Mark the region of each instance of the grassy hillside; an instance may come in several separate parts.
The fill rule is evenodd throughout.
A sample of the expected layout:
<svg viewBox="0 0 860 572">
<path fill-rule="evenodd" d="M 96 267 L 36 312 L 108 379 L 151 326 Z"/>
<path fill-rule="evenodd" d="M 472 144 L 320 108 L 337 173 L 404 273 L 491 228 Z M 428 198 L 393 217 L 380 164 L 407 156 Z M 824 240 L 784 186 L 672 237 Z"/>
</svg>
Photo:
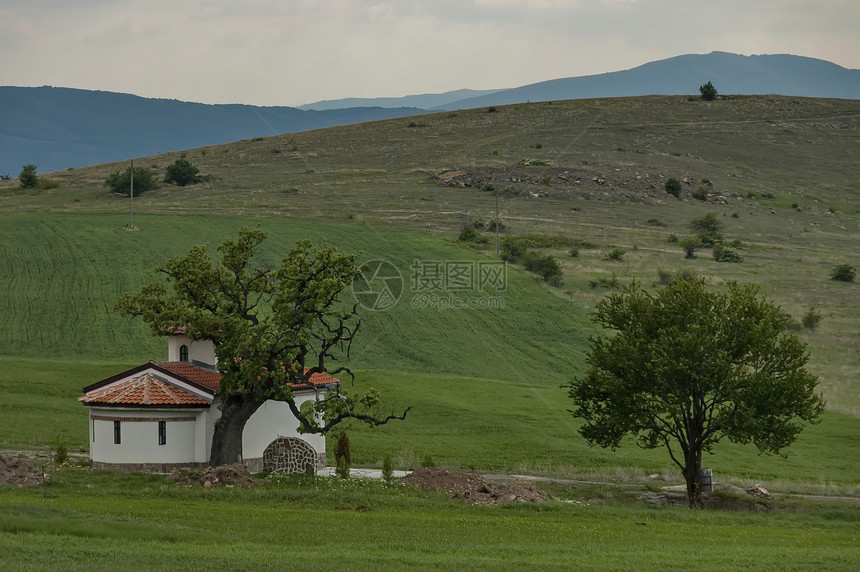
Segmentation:
<svg viewBox="0 0 860 572">
<path fill-rule="evenodd" d="M 273 259 L 299 237 L 324 238 L 369 260 L 390 260 L 404 277 L 405 296 L 388 312 L 367 311 L 351 362 L 362 379 L 383 390 L 394 405 L 416 404 L 409 422 L 370 432 L 355 427 L 357 462 L 373 465 L 390 452 L 408 464 L 428 452 L 446 465 L 563 474 L 630 474 L 667 467 L 665 456 L 628 447 L 617 453 L 588 450 L 576 433 L 561 384 L 580 369 L 590 325 L 586 314 L 611 287 L 637 279 L 652 288 L 660 270 L 700 273 L 716 289 L 729 280 L 760 283 L 764 292 L 798 319 L 813 306 L 823 316 L 818 330 L 801 330 L 830 410 L 823 423 L 806 431 L 788 460 L 757 457 L 754 450 L 720 445 L 717 471 L 737 476 L 801 479 L 822 484 L 856 482 L 857 439 L 860 408 L 860 302 L 856 284 L 829 281 L 833 263 L 858 264 L 860 198 L 855 184 L 860 102 L 769 97 L 731 97 L 710 104 L 677 96 L 532 104 L 448 113 L 343 127 L 186 151 L 185 155 L 214 179 L 188 188 L 165 186 L 135 200 L 137 232 L 125 232 L 127 198 L 108 195 L 100 183 L 118 164 L 53 173 L 61 188 L 26 192 L 0 182 L 0 253 L 3 266 L 0 347 L 0 384 L 11 398 L 3 403 L 5 444 L 46 444 L 59 434 L 80 445 L 86 437 L 82 409 L 73 399 L 79 388 L 100 375 L 164 354 L 163 343 L 110 310 L 116 296 L 145 282 L 156 264 L 198 242 L 214 245 L 243 224 L 259 224 L 273 235 L 266 256 Z M 413 261 L 494 262 L 493 241 L 478 249 L 462 248 L 451 241 L 464 223 L 492 220 L 496 198 L 487 185 L 498 191 L 506 235 L 537 236 L 563 265 L 564 286 L 552 289 L 518 268 L 509 269 L 503 308 L 413 308 L 410 287 Z M 742 240 L 743 264 L 717 264 L 706 251 L 689 261 L 667 237 L 687 235 L 690 220 L 708 212 L 721 217 L 726 238 Z M 33 373 L 56 410 L 57 425 L 44 422 L 44 406 L 21 388 Z M 139 160 L 159 176 L 180 154 L 166 154 Z M 662 190 L 668 176 L 687 180 L 678 200 Z M 440 186 L 433 177 L 447 168 L 460 173 L 446 178 L 464 186 Z M 607 260 L 606 253 L 614 246 L 627 250 L 621 261 Z M 532 167 L 518 165 L 526 157 L 550 164 Z M 458 294 L 466 300 L 494 294 L 476 291 Z"/>
</svg>

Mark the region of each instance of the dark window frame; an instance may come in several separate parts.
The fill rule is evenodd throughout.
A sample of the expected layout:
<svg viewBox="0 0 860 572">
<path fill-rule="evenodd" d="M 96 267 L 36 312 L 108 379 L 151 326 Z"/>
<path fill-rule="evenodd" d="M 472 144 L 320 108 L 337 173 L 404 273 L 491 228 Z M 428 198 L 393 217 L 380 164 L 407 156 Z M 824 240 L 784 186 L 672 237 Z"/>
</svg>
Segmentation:
<svg viewBox="0 0 860 572">
<path fill-rule="evenodd" d="M 162 446 L 166 445 L 166 421 L 160 420 L 162 421 L 158 421 L 158 446 Z"/>
<path fill-rule="evenodd" d="M 114 444 L 121 444 L 121 421 L 115 419 L 114 424 Z"/>
<path fill-rule="evenodd" d="M 189 349 L 187 345 L 184 344 L 179 347 L 179 361 L 184 362 L 189 362 Z"/>
</svg>

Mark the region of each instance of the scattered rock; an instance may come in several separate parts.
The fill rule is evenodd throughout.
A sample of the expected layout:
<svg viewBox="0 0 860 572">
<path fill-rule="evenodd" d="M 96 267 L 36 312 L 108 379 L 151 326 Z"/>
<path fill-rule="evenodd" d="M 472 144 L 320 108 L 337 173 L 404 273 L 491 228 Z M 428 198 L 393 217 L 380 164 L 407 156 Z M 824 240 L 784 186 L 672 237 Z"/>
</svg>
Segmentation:
<svg viewBox="0 0 860 572">
<path fill-rule="evenodd" d="M 42 483 L 42 471 L 34 467 L 27 461 L 23 459 L 6 457 L 0 456 L 0 483 L 15 484 L 19 486 L 32 485 L 37 485 Z"/>
<path fill-rule="evenodd" d="M 428 489 L 446 491 L 450 493 L 449 497 L 476 504 L 494 504 L 506 502 L 543 502 L 549 499 L 548 494 L 536 488 L 533 484 L 503 483 L 491 483 L 478 474 L 463 473 L 434 468 L 421 468 L 398 480 L 398 482 Z"/>
<path fill-rule="evenodd" d="M 238 463 L 237 464 L 214 467 L 206 467 L 201 469 L 193 468 L 183 468 L 174 470 L 168 478 L 169 482 L 174 482 L 180 485 L 190 486 L 195 485 L 210 488 L 220 486 L 252 486 L 259 481 L 253 478 L 245 465 Z"/>
<path fill-rule="evenodd" d="M 755 484 L 745 488 L 744 489 L 745 492 L 750 495 L 759 498 L 772 498 L 772 495 L 763 486 L 759 484 Z"/>
</svg>

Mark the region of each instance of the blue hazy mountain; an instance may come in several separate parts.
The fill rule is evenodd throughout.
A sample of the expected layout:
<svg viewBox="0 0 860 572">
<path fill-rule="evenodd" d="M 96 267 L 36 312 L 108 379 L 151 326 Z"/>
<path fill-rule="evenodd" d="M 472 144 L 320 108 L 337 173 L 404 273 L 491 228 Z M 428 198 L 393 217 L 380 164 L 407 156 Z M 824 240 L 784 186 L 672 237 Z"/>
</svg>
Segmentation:
<svg viewBox="0 0 860 572">
<path fill-rule="evenodd" d="M 288 107 L 259 107 L 247 105 L 211 105 L 162 99 L 152 99 L 118 93 L 47 87 L 32 88 L 0 87 L 0 174 L 17 175 L 23 164 L 35 163 L 40 173 L 252 138 L 351 123 L 413 115 L 433 111 L 552 100 L 650 95 L 698 94 L 699 86 L 711 80 L 721 94 L 776 94 L 809 97 L 860 99 L 860 70 L 847 69 L 827 61 L 792 55 L 743 56 L 720 51 L 702 55 L 684 55 L 649 63 L 627 70 L 588 76 L 557 79 L 514 88 L 494 91 L 466 90 L 392 98 L 354 98 L 310 104 L 303 109 Z"/>
<path fill-rule="evenodd" d="M 306 111 L 288 107 L 261 107 L 246 105 L 212 105 L 163 99 L 154 99 L 119 93 L 50 87 L 27 88 L 15 87 L 0 87 L 0 174 L 17 175 L 24 164 L 35 163 L 39 173 L 113 161 L 270 135 L 425 113 L 420 109 L 368 107 L 321 111 Z"/>
</svg>

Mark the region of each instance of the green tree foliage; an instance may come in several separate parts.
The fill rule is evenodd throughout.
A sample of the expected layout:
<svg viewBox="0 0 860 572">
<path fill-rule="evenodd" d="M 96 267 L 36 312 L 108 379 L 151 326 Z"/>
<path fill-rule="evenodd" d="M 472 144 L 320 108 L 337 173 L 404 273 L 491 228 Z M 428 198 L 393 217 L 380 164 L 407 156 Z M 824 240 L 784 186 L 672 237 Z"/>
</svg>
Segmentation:
<svg viewBox="0 0 860 572">
<path fill-rule="evenodd" d="M 553 286 L 561 286 L 562 282 L 562 269 L 558 260 L 551 255 L 542 255 L 534 251 L 529 251 L 522 259 L 525 269 L 535 273 L 542 277 L 547 283 Z"/>
<path fill-rule="evenodd" d="M 665 184 L 665 188 L 666 192 L 676 197 L 679 197 L 682 187 L 681 181 L 676 178 L 669 178 Z"/>
<path fill-rule="evenodd" d="M 702 216 L 692 219 L 689 226 L 690 230 L 698 236 L 704 245 L 711 245 L 722 240 L 722 236 L 723 222 L 713 213 L 708 213 Z"/>
<path fill-rule="evenodd" d="M 21 188 L 34 188 L 38 185 L 37 168 L 35 164 L 24 165 L 18 177 Z"/>
<path fill-rule="evenodd" d="M 336 464 L 336 473 L 339 477 L 344 479 L 349 478 L 351 463 L 351 447 L 349 437 L 345 429 L 338 433 L 333 448 Z"/>
<path fill-rule="evenodd" d="M 685 258 L 690 259 L 695 258 L 695 254 L 703 245 L 701 239 L 697 236 L 686 236 L 678 242 L 679 245 L 685 253 Z"/>
<path fill-rule="evenodd" d="M 164 179 L 164 183 L 173 183 L 179 186 L 184 186 L 200 182 L 199 169 L 186 159 L 177 159 L 175 162 L 167 167 Z"/>
<path fill-rule="evenodd" d="M 742 444 L 754 443 L 761 452 L 778 453 L 794 441 L 802 428 L 800 421 L 816 422 L 825 404 L 815 392 L 817 378 L 804 368 L 808 359 L 805 345 L 787 329 L 789 318 L 781 308 L 758 296 L 758 287 L 730 283 L 724 293 L 706 291 L 703 281 L 676 281 L 654 294 L 645 293 L 636 283 L 598 303 L 593 320 L 614 333 L 593 337 L 587 359 L 589 370 L 569 385 L 569 395 L 576 405 L 572 415 L 586 420 L 580 432 L 590 443 L 615 449 L 626 435 L 632 435 L 643 448 L 666 447 L 670 457 L 684 475 L 690 507 L 701 506 L 700 476 L 703 452 L 708 452 L 723 438 Z"/>
<path fill-rule="evenodd" d="M 705 84 L 701 85 L 699 89 L 702 99 L 706 101 L 710 101 L 715 100 L 718 94 L 717 90 L 710 81 Z"/>
<path fill-rule="evenodd" d="M 848 264 L 836 264 L 831 271 L 830 278 L 837 281 L 852 282 L 854 281 L 856 274 L 855 268 Z"/>
<path fill-rule="evenodd" d="M 344 420 L 354 418 L 375 426 L 396 419 L 404 419 L 409 408 L 401 415 L 380 415 L 381 404 L 378 393 L 371 389 L 362 394 L 349 396 L 339 387 L 321 395 L 309 412 L 300 410 L 290 387 L 308 386 L 310 376 L 316 373 L 353 375 L 347 367 L 329 365 L 343 355 L 347 355 L 359 323 L 355 307 L 340 303 L 340 295 L 359 273 L 353 257 L 333 247 L 315 247 L 308 239 L 296 243 L 278 267 L 270 268 L 255 258 L 258 247 L 268 237 L 264 231 L 242 228 L 235 240 L 226 240 L 218 247 L 219 259 L 214 261 L 204 246 L 196 246 L 186 255 L 172 258 L 157 270 L 168 282 L 151 282 L 135 294 L 126 292 L 118 301 L 115 309 L 129 316 L 140 316 L 156 335 L 166 335 L 183 326 L 190 338 L 212 340 L 222 376 L 219 389 L 220 420 L 216 423 L 209 463 L 215 465 L 238 463 L 242 450 L 242 433 L 247 419 L 268 399 L 285 401 L 300 424 L 300 432 L 324 434 Z"/>
<path fill-rule="evenodd" d="M 386 454 L 383 460 L 381 472 L 383 480 L 388 484 L 392 483 L 394 479 L 394 467 L 392 458 L 390 454 Z"/>
<path fill-rule="evenodd" d="M 132 181 L 132 171 L 130 166 L 124 170 L 120 170 L 112 173 L 107 177 L 104 183 L 105 187 L 109 188 L 111 192 L 129 195 Z M 144 192 L 157 188 L 157 183 L 149 168 L 135 167 L 133 180 L 134 188 L 134 196 L 138 196 Z"/>
<path fill-rule="evenodd" d="M 718 243 L 714 245 L 712 254 L 715 261 L 729 263 L 739 263 L 743 262 L 743 257 L 736 249 L 730 246 Z"/>
</svg>

